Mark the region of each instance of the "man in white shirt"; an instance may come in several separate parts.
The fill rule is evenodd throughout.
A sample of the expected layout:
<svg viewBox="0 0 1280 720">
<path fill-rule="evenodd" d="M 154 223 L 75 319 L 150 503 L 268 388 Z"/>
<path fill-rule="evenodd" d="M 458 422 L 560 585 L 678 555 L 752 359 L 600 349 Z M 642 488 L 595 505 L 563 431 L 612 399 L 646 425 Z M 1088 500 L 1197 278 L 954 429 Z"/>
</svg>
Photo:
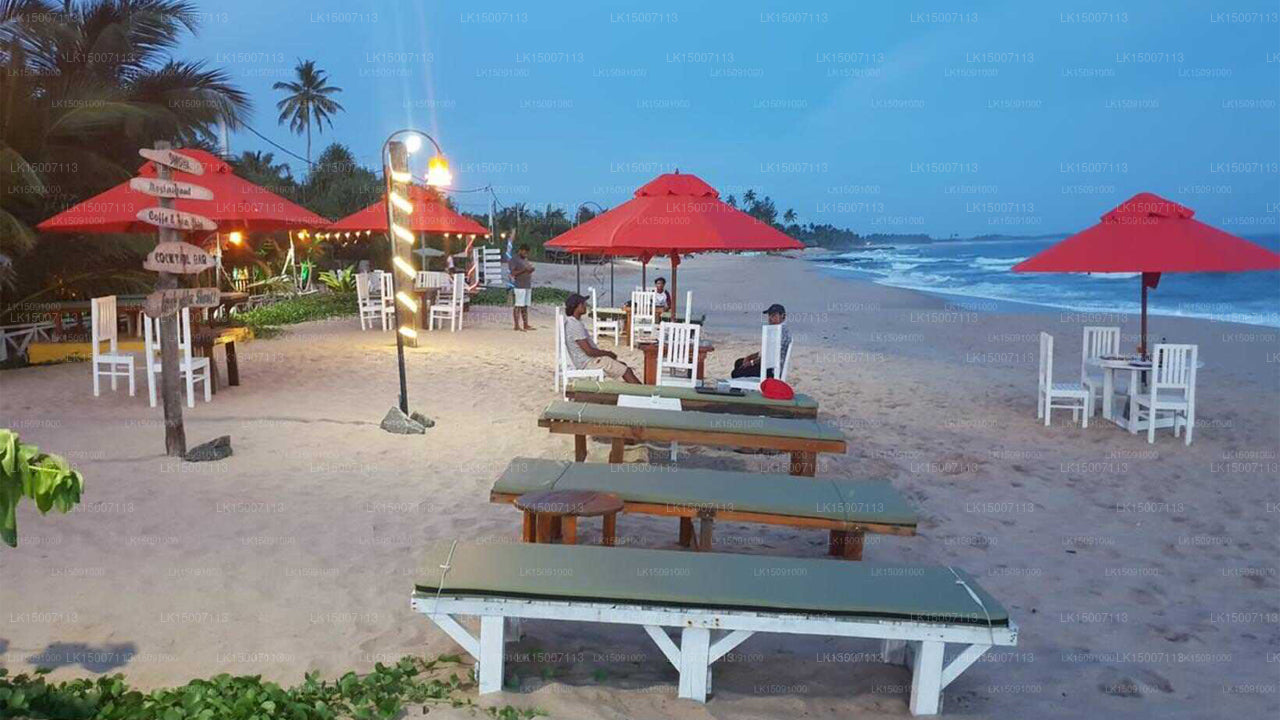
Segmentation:
<svg viewBox="0 0 1280 720">
<path fill-rule="evenodd" d="M 599 349 L 595 344 L 581 319 L 587 310 L 587 300 L 584 296 L 574 293 L 567 298 L 565 306 L 566 314 L 564 325 L 566 349 L 570 365 L 579 370 L 590 369 L 602 369 L 606 377 L 613 379 L 622 379 L 628 383 L 640 384 L 640 381 L 631 368 L 617 359 L 616 353 Z"/>
</svg>

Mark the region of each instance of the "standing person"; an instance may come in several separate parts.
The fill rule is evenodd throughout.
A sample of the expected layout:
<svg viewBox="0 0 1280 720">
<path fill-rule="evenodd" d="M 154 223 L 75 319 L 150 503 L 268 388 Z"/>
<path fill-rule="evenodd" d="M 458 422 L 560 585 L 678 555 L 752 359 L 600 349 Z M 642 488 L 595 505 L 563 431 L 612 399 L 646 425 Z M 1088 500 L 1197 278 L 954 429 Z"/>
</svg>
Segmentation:
<svg viewBox="0 0 1280 720">
<path fill-rule="evenodd" d="M 599 349 L 592 341 L 590 335 L 581 319 L 587 310 L 587 298 L 574 292 L 566 299 L 564 327 L 566 348 L 569 362 L 576 369 L 602 369 L 606 377 L 613 379 L 621 379 L 630 384 L 642 384 L 631 368 L 617 359 L 616 353 Z"/>
<path fill-rule="evenodd" d="M 509 262 L 510 272 L 514 285 L 513 323 L 515 331 L 527 331 L 533 329 L 529 324 L 528 317 L 528 307 L 531 301 L 532 289 L 532 275 L 535 269 L 532 263 L 528 261 L 529 248 L 528 244 L 521 244 L 516 254 Z"/>
<path fill-rule="evenodd" d="M 785 360 L 791 340 L 789 329 L 785 326 L 786 312 L 784 306 L 775 302 L 764 311 L 770 325 L 782 325 L 780 333 L 780 349 L 779 358 L 780 362 Z M 733 370 L 731 374 L 731 378 L 754 377 L 760 377 L 761 371 L 761 359 L 758 351 L 735 361 Z"/>
</svg>

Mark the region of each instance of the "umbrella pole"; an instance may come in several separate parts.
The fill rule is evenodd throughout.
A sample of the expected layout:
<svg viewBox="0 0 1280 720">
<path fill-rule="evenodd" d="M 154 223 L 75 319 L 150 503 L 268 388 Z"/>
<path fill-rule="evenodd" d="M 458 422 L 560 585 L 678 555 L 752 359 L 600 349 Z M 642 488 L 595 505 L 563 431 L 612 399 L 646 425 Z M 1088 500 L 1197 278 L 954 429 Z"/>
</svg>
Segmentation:
<svg viewBox="0 0 1280 720">
<path fill-rule="evenodd" d="M 1140 337 L 1139 353 L 1144 360 L 1147 356 L 1147 315 L 1148 293 L 1148 286 L 1145 272 L 1141 279 L 1141 304 Z"/>
<path fill-rule="evenodd" d="M 678 316 L 677 311 L 678 285 L 677 285 L 678 263 L 679 265 L 678 253 L 673 252 L 671 256 L 671 293 L 670 313 L 671 321 L 675 322 Z"/>
<path fill-rule="evenodd" d="M 577 294 L 581 295 L 581 258 L 580 254 L 575 253 L 574 257 L 575 259 L 575 270 L 576 276 Z"/>
<path fill-rule="evenodd" d="M 615 308 L 614 301 L 614 261 L 612 256 L 610 256 L 610 306 Z"/>
</svg>

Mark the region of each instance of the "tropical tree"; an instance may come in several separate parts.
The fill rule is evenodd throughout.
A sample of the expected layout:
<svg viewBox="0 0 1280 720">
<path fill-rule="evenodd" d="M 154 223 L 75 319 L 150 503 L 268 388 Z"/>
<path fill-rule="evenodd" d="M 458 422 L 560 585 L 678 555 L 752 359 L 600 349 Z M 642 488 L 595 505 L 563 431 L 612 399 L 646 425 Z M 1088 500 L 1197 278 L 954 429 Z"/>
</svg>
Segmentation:
<svg viewBox="0 0 1280 720">
<path fill-rule="evenodd" d="M 350 149 L 334 142 L 324 149 L 311 170 L 302 189 L 306 206 L 318 214 L 333 219 L 338 219 L 364 208 L 381 199 L 383 187 L 378 175 L 371 170 L 358 164 Z"/>
<path fill-rule="evenodd" d="M 76 253 L 66 252 L 63 243 L 52 241 L 36 246 L 35 224 L 61 210 L 130 177 L 141 163 L 137 149 L 163 139 L 186 147 L 212 144 L 221 122 L 235 128 L 250 111 L 249 97 L 231 84 L 228 74 L 199 62 L 173 60 L 169 55 L 186 34 L 197 31 L 199 14 L 194 4 L 185 0 L 0 0 L 0 253 L 13 259 L 19 295 L 32 288 L 49 288 L 50 272 L 59 279 L 102 277 L 116 271 L 102 261 L 126 255 L 118 237 L 68 238 L 76 244 Z"/>
<path fill-rule="evenodd" d="M 796 212 L 792 209 L 788 208 L 783 215 L 783 222 L 789 225 L 796 223 L 797 216 Z"/>
<path fill-rule="evenodd" d="M 341 88 L 329 85 L 326 71 L 317 69 L 313 60 L 299 60 L 295 69 L 296 81 L 274 83 L 273 89 L 289 91 L 288 95 L 277 103 L 277 109 L 281 111 L 277 123 L 282 124 L 288 121 L 291 129 L 296 135 L 305 132 L 307 139 L 307 163 L 311 165 L 312 124 L 321 133 L 326 122 L 332 127 L 332 115 L 344 110 L 343 106 L 328 96 L 342 92 Z"/>
</svg>

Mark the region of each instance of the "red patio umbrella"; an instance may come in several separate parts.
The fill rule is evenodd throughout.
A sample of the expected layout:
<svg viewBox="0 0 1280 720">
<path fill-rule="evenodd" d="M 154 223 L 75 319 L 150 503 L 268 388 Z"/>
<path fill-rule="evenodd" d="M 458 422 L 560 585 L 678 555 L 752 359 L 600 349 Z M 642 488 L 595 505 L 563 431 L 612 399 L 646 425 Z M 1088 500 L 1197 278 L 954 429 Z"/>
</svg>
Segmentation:
<svg viewBox="0 0 1280 720">
<path fill-rule="evenodd" d="M 206 188 L 213 193 L 213 200 L 176 199 L 174 209 L 204 216 L 214 221 L 221 231 L 236 230 L 259 232 L 321 227 L 329 224 L 326 219 L 264 188 L 234 175 L 230 165 L 212 153 L 197 149 L 178 149 L 180 153 L 199 161 L 204 167 L 204 175 L 192 176 L 179 173 L 176 179 Z M 43 232 L 66 233 L 152 233 L 156 227 L 137 219 L 137 212 L 158 205 L 158 199 L 132 189 L 127 181 L 70 208 L 40 223 L 36 228 Z M 139 175 L 143 177 L 158 177 L 155 164 L 149 161 L 140 166 Z"/>
<path fill-rule="evenodd" d="M 1150 193 L 1139 193 L 1102 216 L 1100 223 L 1067 238 L 1013 267 L 1014 272 L 1141 272 L 1141 334 L 1139 353 L 1147 355 L 1147 289 L 1157 287 L 1161 274 L 1167 272 L 1230 272 L 1280 269 L 1280 255 L 1258 245 L 1193 219 L 1193 210 Z"/>
<path fill-rule="evenodd" d="M 680 253 L 728 251 L 765 251 L 803 249 L 804 245 L 773 227 L 723 202 L 714 188 L 696 176 L 677 172 L 659 176 L 637 190 L 631 200 L 563 233 L 545 245 L 573 253 L 639 257 L 644 262 L 657 255 L 670 255 L 672 271 L 672 313 L 674 317 L 677 300 L 677 274 Z"/>
<path fill-rule="evenodd" d="M 410 187 L 408 200 L 414 206 L 410 217 L 411 225 L 409 229 L 414 232 L 451 233 L 489 235 L 488 228 L 449 209 L 437 191 L 415 184 Z M 387 222 L 386 198 L 385 193 L 380 201 L 332 223 L 326 230 L 334 232 L 353 231 L 373 231 L 385 233 L 388 229 Z"/>
</svg>

